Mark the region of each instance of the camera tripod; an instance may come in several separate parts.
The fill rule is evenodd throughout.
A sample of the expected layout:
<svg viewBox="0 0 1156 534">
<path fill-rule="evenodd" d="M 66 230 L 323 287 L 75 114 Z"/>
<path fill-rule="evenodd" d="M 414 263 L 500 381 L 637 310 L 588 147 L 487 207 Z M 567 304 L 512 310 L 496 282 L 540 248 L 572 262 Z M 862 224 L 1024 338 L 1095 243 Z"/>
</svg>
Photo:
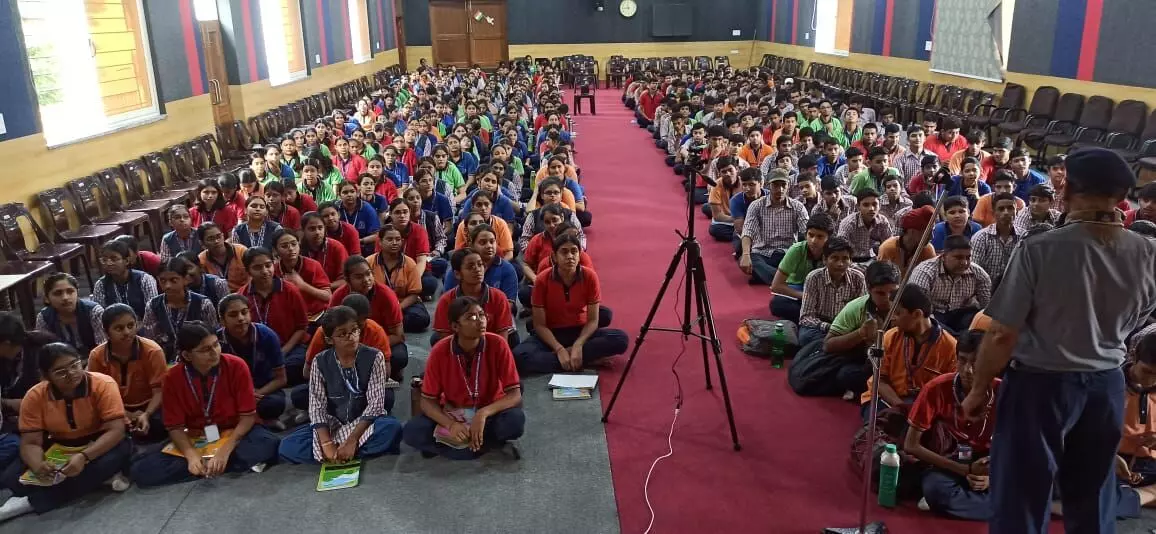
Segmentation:
<svg viewBox="0 0 1156 534">
<path fill-rule="evenodd" d="M 707 391 L 713 389 L 708 351 L 712 352 L 724 400 L 734 451 L 741 450 L 725 375 L 721 359 L 722 347 L 716 333 L 714 317 L 708 292 L 701 248 L 695 236 L 694 215 L 694 180 L 700 173 L 696 165 L 687 164 L 684 168 L 684 175 L 687 179 L 687 230 L 685 234 L 676 230 L 681 242 L 669 265 L 665 277 L 639 333 L 622 375 L 602 417 L 602 422 L 606 424 L 648 333 L 654 331 L 680 333 L 684 340 L 692 337 L 700 339 Z M 680 265 L 684 267 L 685 289 L 682 314 L 679 328 L 652 327 L 653 320 Z M 692 315 L 692 301 L 695 308 L 696 315 Z M 692 330 L 697 323 L 697 332 Z"/>
</svg>

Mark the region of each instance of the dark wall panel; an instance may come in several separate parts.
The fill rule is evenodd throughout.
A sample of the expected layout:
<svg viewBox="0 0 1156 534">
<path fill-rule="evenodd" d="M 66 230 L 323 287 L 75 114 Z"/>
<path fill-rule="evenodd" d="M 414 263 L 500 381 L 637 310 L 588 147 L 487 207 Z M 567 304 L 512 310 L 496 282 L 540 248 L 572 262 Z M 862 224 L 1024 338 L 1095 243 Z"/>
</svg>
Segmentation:
<svg viewBox="0 0 1156 534">
<path fill-rule="evenodd" d="M 0 0 L 0 72 L 4 73 L 0 78 L 0 112 L 4 117 L 7 133 L 0 135 L 0 141 L 31 135 L 41 131 L 37 110 L 37 100 L 23 44 L 22 33 L 14 0 Z"/>
<path fill-rule="evenodd" d="M 1147 87 L 1156 87 L 1156 58 L 1153 53 L 1156 49 L 1156 36 L 1151 27 L 1156 18 L 1156 2 L 1104 2 L 1097 49 L 1094 55 L 1094 80 L 1099 82 Z"/>
<path fill-rule="evenodd" d="M 322 26 L 323 22 L 318 9 L 319 2 L 316 0 L 304 0 L 302 4 L 302 20 L 306 53 L 307 57 L 307 63 L 311 68 L 315 68 L 324 64 L 318 62 L 317 57 L 323 54 L 322 47 L 328 45 L 322 41 Z"/>
<path fill-rule="evenodd" d="M 802 46 L 814 47 L 814 32 L 812 26 L 815 8 L 815 0 L 795 0 L 796 6 L 797 18 L 795 22 L 795 40 L 794 44 Z"/>
<path fill-rule="evenodd" d="M 428 0 L 404 0 L 404 25 L 406 44 L 417 46 L 432 46 L 432 41 L 429 16 Z"/>
<path fill-rule="evenodd" d="M 145 0 L 146 21 L 159 98 L 165 103 L 206 93 L 206 77 L 203 56 L 203 45 L 198 25 L 193 14 L 191 0 Z"/>
</svg>

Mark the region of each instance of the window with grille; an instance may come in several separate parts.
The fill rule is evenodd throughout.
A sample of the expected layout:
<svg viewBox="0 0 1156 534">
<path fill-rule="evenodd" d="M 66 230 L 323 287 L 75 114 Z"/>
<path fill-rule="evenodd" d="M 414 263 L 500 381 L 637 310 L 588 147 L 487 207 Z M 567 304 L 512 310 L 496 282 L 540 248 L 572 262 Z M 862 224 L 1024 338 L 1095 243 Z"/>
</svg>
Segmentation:
<svg viewBox="0 0 1156 534">
<path fill-rule="evenodd" d="M 353 60 L 355 64 L 367 62 L 372 58 L 369 31 L 369 15 L 367 5 L 367 0 L 347 0 L 350 19 L 350 24 L 353 55 Z"/>
<path fill-rule="evenodd" d="M 141 0 L 17 0 L 25 46 L 37 95 L 43 131 L 49 146 L 57 146 L 152 120 L 160 114 Z"/>
<path fill-rule="evenodd" d="M 305 57 L 300 6 L 300 0 L 261 0 L 260 7 L 262 31 L 264 37 L 269 80 L 272 85 L 278 85 L 302 79 L 308 76 Z"/>
</svg>

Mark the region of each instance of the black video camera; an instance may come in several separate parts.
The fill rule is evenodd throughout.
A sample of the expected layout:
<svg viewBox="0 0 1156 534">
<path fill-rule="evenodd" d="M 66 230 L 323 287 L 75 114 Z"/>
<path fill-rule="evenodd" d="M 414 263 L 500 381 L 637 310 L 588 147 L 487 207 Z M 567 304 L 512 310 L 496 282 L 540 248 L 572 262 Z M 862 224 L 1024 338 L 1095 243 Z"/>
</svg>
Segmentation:
<svg viewBox="0 0 1156 534">
<path fill-rule="evenodd" d="M 947 185 L 953 182 L 953 176 L 949 169 L 945 167 L 941 167 L 938 171 L 935 172 L 931 179 L 932 183 L 940 185 Z"/>
</svg>

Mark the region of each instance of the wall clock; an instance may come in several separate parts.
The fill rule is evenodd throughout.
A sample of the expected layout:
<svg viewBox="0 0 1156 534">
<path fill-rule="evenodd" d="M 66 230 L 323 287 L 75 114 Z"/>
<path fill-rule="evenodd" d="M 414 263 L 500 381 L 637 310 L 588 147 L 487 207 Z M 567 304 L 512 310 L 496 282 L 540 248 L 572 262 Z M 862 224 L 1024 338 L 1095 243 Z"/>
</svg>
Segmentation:
<svg viewBox="0 0 1156 534">
<path fill-rule="evenodd" d="M 627 18 L 633 17 L 637 11 L 637 3 L 633 0 L 621 0 L 619 7 L 620 14 L 624 17 Z"/>
</svg>

